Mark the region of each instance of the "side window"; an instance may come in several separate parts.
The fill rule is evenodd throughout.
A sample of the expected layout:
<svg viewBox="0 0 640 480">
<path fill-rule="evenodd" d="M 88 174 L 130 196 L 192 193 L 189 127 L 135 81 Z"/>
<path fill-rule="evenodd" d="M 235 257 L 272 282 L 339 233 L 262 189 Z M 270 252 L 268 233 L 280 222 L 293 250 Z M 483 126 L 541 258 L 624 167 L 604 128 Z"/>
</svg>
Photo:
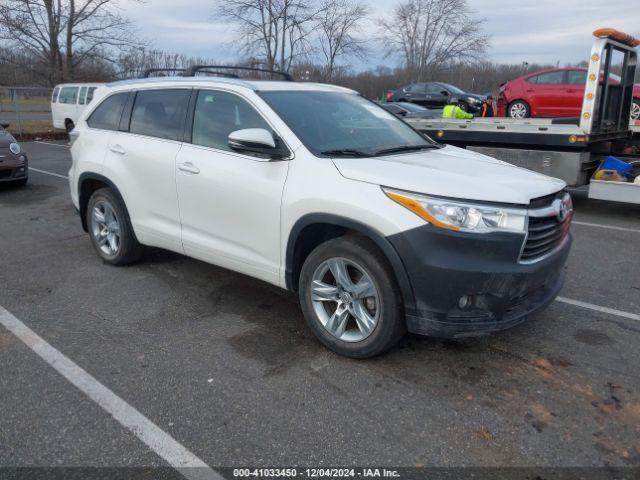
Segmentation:
<svg viewBox="0 0 640 480">
<path fill-rule="evenodd" d="M 76 104 L 78 95 L 79 87 L 63 87 L 60 92 L 58 99 L 58 103 L 67 104 Z"/>
<path fill-rule="evenodd" d="M 191 91 L 187 89 L 168 89 L 166 90 L 142 90 L 137 93 L 132 113 L 129 131 L 131 133 L 173 140 L 181 140 L 185 116 Z"/>
<path fill-rule="evenodd" d="M 586 84 L 587 76 L 587 71 L 583 70 L 568 70 L 567 73 L 567 83 L 574 85 L 580 85 L 584 86 Z"/>
<path fill-rule="evenodd" d="M 126 93 L 121 93 L 109 96 L 95 109 L 87 121 L 88 125 L 92 128 L 108 130 L 117 130 L 119 125 L 123 110 L 128 98 L 129 94 L 128 92 Z"/>
<path fill-rule="evenodd" d="M 413 84 L 408 87 L 407 90 L 408 91 L 412 93 L 424 93 L 426 90 L 426 85 L 424 84 Z"/>
<path fill-rule="evenodd" d="M 192 144 L 232 151 L 228 146 L 228 135 L 234 131 L 251 128 L 263 128 L 273 133 L 269 125 L 254 108 L 238 95 L 219 91 L 199 91 L 195 109 L 192 136 Z"/>
<path fill-rule="evenodd" d="M 85 105 L 85 98 L 87 90 L 87 87 L 82 87 L 80 90 L 78 102 L 81 105 Z"/>
<path fill-rule="evenodd" d="M 87 106 L 93 99 L 94 93 L 97 87 L 89 87 L 87 92 L 86 101 Z"/>
<path fill-rule="evenodd" d="M 442 85 L 436 84 L 428 84 L 426 89 L 426 93 L 433 94 L 439 94 L 444 91 L 448 91 Z"/>
<path fill-rule="evenodd" d="M 533 76 L 528 78 L 525 80 L 529 83 L 536 84 L 538 83 L 538 76 Z"/>
<path fill-rule="evenodd" d="M 564 71 L 556 71 L 554 72 L 550 72 L 538 75 L 536 84 L 548 84 L 555 85 L 564 83 Z"/>
<path fill-rule="evenodd" d="M 56 103 L 58 98 L 59 90 L 60 90 L 59 87 L 55 87 L 53 91 L 51 101 L 52 103 Z"/>
<path fill-rule="evenodd" d="M 399 107 L 395 105 L 384 105 L 384 108 L 389 111 L 395 114 L 397 114 L 403 112 L 404 110 Z"/>
</svg>

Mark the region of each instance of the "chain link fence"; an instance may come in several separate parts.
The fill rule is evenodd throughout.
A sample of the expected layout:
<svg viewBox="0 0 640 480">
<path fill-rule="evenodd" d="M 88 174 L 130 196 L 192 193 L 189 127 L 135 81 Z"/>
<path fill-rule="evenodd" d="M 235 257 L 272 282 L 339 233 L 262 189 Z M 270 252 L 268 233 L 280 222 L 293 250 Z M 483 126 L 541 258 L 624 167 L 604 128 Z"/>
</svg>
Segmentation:
<svg viewBox="0 0 640 480">
<path fill-rule="evenodd" d="M 17 137 L 23 138 L 33 136 L 45 136 L 52 135 L 54 131 L 52 121 L 50 101 L 53 89 L 40 87 L 10 87 L 0 86 L 0 121 L 10 124 L 8 130 Z"/>
</svg>

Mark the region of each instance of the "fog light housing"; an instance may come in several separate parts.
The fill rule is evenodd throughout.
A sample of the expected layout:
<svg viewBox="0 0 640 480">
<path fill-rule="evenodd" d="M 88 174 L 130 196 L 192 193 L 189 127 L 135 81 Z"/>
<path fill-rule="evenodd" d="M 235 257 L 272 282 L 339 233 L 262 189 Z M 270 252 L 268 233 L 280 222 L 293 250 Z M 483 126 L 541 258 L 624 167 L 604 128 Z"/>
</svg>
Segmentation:
<svg viewBox="0 0 640 480">
<path fill-rule="evenodd" d="M 471 307 L 473 303 L 473 297 L 472 297 L 468 295 L 463 295 L 458 301 L 458 306 L 460 310 L 465 310 Z"/>
<path fill-rule="evenodd" d="M 25 163 L 26 159 L 27 158 L 23 155 L 21 155 L 18 160 L 19 160 L 20 163 Z"/>
</svg>

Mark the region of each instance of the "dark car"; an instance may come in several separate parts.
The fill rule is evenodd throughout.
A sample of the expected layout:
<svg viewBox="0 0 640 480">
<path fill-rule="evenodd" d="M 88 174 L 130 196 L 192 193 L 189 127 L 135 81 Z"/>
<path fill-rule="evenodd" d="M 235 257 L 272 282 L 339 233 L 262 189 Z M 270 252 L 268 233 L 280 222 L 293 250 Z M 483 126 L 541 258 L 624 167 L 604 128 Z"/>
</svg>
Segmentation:
<svg viewBox="0 0 640 480">
<path fill-rule="evenodd" d="M 472 113 L 478 112 L 481 108 L 482 104 L 486 98 L 485 96 L 466 92 L 450 84 L 439 82 L 425 82 L 421 83 L 415 83 L 399 89 L 387 92 L 386 102 L 409 102 L 424 106 L 428 108 L 442 108 L 449 103 L 451 98 L 455 97 L 462 103 L 466 104 L 467 110 Z"/>
<path fill-rule="evenodd" d="M 442 118 L 442 109 L 429 109 L 413 103 L 405 102 L 387 102 L 380 104 L 383 108 L 401 118 L 420 118 L 427 119 Z"/>
<path fill-rule="evenodd" d="M 28 179 L 28 162 L 26 154 L 22 150 L 20 146 L 15 139 L 6 129 L 10 124 L 0 122 L 0 183 L 10 183 L 18 185 L 23 185 L 27 183 Z"/>
</svg>

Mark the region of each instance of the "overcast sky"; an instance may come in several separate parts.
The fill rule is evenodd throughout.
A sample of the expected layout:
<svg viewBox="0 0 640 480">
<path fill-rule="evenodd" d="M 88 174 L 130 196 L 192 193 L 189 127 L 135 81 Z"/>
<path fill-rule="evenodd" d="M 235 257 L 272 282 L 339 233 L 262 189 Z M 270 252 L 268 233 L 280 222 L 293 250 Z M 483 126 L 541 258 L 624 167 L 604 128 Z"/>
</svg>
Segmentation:
<svg viewBox="0 0 640 480">
<path fill-rule="evenodd" d="M 595 28 L 609 26 L 636 34 L 640 33 L 640 0 L 468 0 L 471 7 L 487 19 L 485 26 L 486 32 L 491 35 L 491 46 L 488 53 L 489 60 L 500 62 L 519 63 L 524 61 L 549 64 L 577 62 L 588 58 L 592 38 L 591 33 Z M 127 14 L 139 28 L 141 36 L 151 41 L 155 47 L 167 51 L 210 58 L 221 62 L 238 60 L 238 55 L 233 43 L 234 37 L 233 26 L 213 18 L 213 9 L 218 0 L 147 0 L 141 4 L 122 0 L 121 5 Z M 367 23 L 366 32 L 373 39 L 377 33 L 374 19 L 391 14 L 394 6 L 402 0 L 363 0 L 372 7 L 372 19 Z M 384 47 L 376 44 L 366 62 L 358 62 L 357 69 L 363 69 L 396 62 L 383 57 Z"/>
</svg>

